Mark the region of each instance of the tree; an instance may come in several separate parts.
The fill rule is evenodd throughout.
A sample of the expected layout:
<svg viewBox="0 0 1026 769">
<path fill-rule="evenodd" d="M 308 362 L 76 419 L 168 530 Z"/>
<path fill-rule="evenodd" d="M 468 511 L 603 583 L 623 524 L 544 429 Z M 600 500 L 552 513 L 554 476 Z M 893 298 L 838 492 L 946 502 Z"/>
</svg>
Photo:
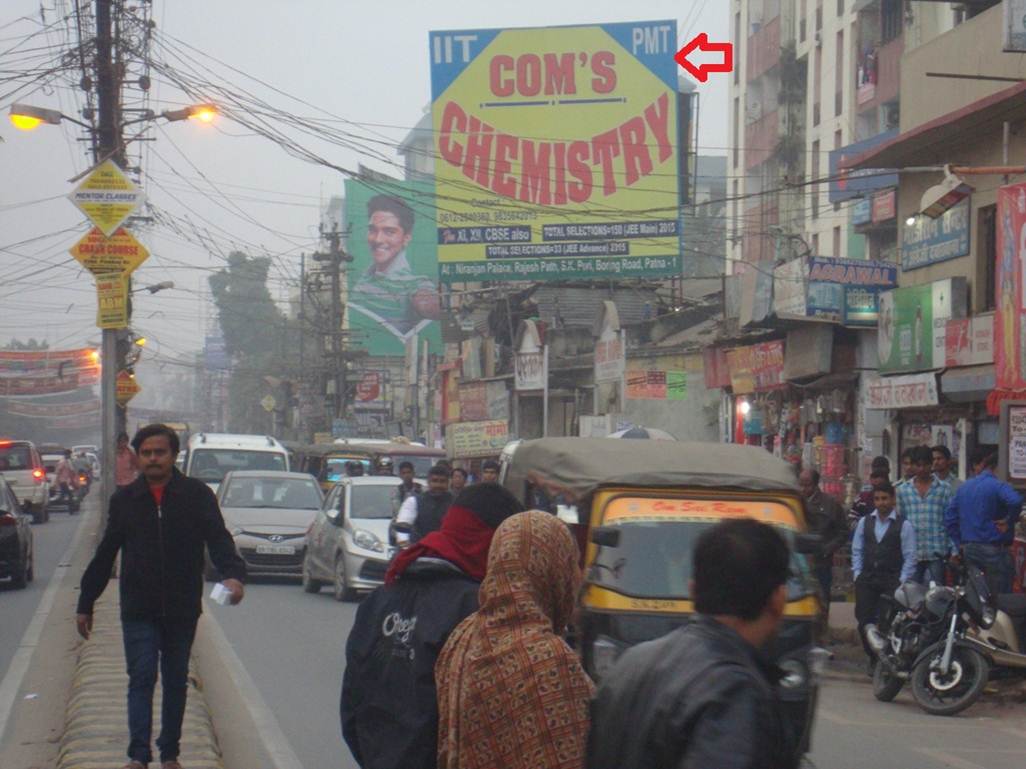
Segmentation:
<svg viewBox="0 0 1026 769">
<path fill-rule="evenodd" d="M 291 367 L 290 346 L 285 343 L 286 318 L 274 302 L 267 285 L 270 259 L 265 257 L 251 257 L 239 252 L 229 254 L 227 267 L 211 276 L 209 280 L 228 354 L 233 361 L 229 384 L 231 407 L 230 430 L 241 432 L 265 432 L 270 419 L 259 403 L 268 388 L 264 376 L 284 376 Z"/>
<path fill-rule="evenodd" d="M 34 338 L 30 338 L 26 343 L 16 339 L 12 339 L 10 343 L 4 349 L 15 351 L 39 351 L 49 349 L 49 343 L 45 341 L 40 342 Z"/>
</svg>

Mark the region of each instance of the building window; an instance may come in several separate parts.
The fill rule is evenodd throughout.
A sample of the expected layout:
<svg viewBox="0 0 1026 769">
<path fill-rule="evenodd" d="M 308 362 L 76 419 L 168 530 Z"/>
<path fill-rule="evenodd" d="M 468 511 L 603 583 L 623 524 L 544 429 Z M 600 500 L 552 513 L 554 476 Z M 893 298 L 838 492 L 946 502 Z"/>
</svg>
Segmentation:
<svg viewBox="0 0 1026 769">
<path fill-rule="evenodd" d="M 739 117 L 740 105 L 739 97 L 735 97 L 733 107 L 733 164 L 735 167 L 739 166 L 740 150 L 740 145 L 741 141 Z"/>
<path fill-rule="evenodd" d="M 822 89 L 822 47 L 816 47 L 814 57 L 813 88 L 813 126 L 818 126 L 820 122 L 820 97 Z"/>
<path fill-rule="evenodd" d="M 813 220 L 819 217 L 819 185 L 820 163 L 820 144 L 819 140 L 815 140 L 812 145 L 812 167 L 811 171 L 812 179 L 812 184 L 810 185 L 811 195 L 811 213 Z"/>
<path fill-rule="evenodd" d="M 833 149 L 837 150 L 841 148 L 842 138 L 842 131 L 839 129 L 834 132 L 834 138 Z M 838 213 L 841 209 L 841 203 L 836 201 L 833 205 L 833 210 Z"/>
<path fill-rule="evenodd" d="M 808 0 L 800 0 L 799 38 L 799 42 L 805 43 L 807 33 L 807 6 Z"/>
<path fill-rule="evenodd" d="M 820 255 L 819 246 L 819 237 L 818 233 L 812 235 L 812 255 L 816 256 Z"/>
<path fill-rule="evenodd" d="M 835 116 L 840 116 L 842 113 L 843 103 L 844 77 L 844 34 L 843 30 L 838 30 L 836 37 L 835 74 Z"/>
<path fill-rule="evenodd" d="M 996 204 L 978 209 L 978 242 L 976 251 L 978 255 L 978 274 L 982 275 L 982 284 L 984 288 L 984 294 L 982 306 L 978 311 L 987 311 L 996 309 L 996 269 L 997 249 L 996 245 L 997 229 Z"/>
<path fill-rule="evenodd" d="M 815 12 L 815 31 L 819 33 L 822 29 L 823 23 L 823 15 L 822 0 L 817 0 L 817 6 Z"/>
<path fill-rule="evenodd" d="M 901 36 L 903 31 L 904 0 L 881 0 L 880 14 L 881 24 L 881 45 Z"/>
<path fill-rule="evenodd" d="M 836 258 L 840 258 L 842 254 L 841 242 L 842 230 L 841 226 L 835 226 L 833 229 L 833 251 L 832 255 Z"/>
<path fill-rule="evenodd" d="M 735 55 L 737 59 L 734 63 L 734 70 L 733 75 L 735 84 L 739 84 L 740 80 L 740 68 L 741 70 L 740 54 L 742 49 L 741 30 L 741 14 L 739 10 L 735 15 L 734 25 Z"/>
<path fill-rule="evenodd" d="M 740 233 L 739 220 L 739 215 L 741 203 L 739 196 L 739 182 L 736 178 L 732 183 L 733 186 L 732 197 L 733 212 L 732 217 L 732 234 L 736 239 Z"/>
<path fill-rule="evenodd" d="M 844 12 L 845 4 L 844 0 L 837 0 L 837 17 L 843 16 Z"/>
</svg>

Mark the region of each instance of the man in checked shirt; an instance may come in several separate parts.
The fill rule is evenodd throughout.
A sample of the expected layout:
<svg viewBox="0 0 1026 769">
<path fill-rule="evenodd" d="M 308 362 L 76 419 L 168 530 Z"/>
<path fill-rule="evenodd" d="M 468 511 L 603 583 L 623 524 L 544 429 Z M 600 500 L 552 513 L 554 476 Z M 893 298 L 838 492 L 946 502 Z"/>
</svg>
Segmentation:
<svg viewBox="0 0 1026 769">
<path fill-rule="evenodd" d="M 945 581 L 945 563 L 952 550 L 952 544 L 945 528 L 944 517 L 953 495 L 950 484 L 936 477 L 932 471 L 933 458 L 931 449 L 926 446 L 917 446 L 910 452 L 914 475 L 911 480 L 897 488 L 897 504 L 899 515 L 911 523 L 915 531 L 917 551 L 917 566 L 913 579 L 927 585 L 932 581 L 942 585 Z"/>
</svg>

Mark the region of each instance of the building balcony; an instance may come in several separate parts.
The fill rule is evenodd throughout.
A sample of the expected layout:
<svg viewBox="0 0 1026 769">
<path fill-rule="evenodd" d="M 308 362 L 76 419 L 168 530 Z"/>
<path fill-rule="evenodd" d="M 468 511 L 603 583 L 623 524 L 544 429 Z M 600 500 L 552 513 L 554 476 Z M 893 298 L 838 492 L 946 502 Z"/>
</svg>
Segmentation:
<svg viewBox="0 0 1026 769">
<path fill-rule="evenodd" d="M 904 48 L 904 37 L 898 37 L 862 56 L 857 69 L 856 98 L 859 112 L 865 111 L 893 101 L 898 98 L 900 91 L 900 63 Z"/>
<path fill-rule="evenodd" d="M 760 28 L 757 32 L 748 37 L 746 44 L 746 80 L 750 82 L 758 78 L 767 72 L 779 62 L 781 43 L 781 20 L 779 15 Z"/>
<path fill-rule="evenodd" d="M 762 164 L 774 154 L 779 140 L 780 122 L 778 109 L 766 113 L 759 119 L 745 126 L 745 166 L 746 170 Z"/>
</svg>

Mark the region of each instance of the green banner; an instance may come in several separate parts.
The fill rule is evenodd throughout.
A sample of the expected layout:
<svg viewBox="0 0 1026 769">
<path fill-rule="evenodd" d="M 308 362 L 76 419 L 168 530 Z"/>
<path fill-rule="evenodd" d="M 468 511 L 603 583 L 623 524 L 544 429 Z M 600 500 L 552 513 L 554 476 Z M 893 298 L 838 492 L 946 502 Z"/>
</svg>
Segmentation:
<svg viewBox="0 0 1026 769">
<path fill-rule="evenodd" d="M 442 353 L 439 319 L 441 315 L 435 226 L 434 187 L 430 182 L 347 180 L 345 184 L 345 220 L 348 253 L 354 258 L 348 269 L 348 316 L 354 347 L 366 349 L 373 356 L 402 356 L 411 339 L 427 340 L 431 353 Z"/>
<path fill-rule="evenodd" d="M 891 373 L 926 370 L 944 365 L 943 359 L 934 365 L 933 283 L 897 289 L 880 294 L 878 348 L 881 373 Z"/>
</svg>

